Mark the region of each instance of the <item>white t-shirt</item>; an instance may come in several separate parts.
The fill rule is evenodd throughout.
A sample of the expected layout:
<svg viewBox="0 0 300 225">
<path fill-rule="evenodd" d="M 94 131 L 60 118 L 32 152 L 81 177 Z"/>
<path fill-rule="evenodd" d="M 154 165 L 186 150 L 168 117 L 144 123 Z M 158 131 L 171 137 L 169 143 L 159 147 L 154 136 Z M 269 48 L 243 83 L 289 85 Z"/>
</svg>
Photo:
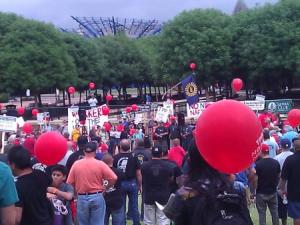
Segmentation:
<svg viewBox="0 0 300 225">
<path fill-rule="evenodd" d="M 280 165 L 281 171 L 283 167 L 283 165 L 285 161 L 288 156 L 292 155 L 294 154 L 290 151 L 284 151 L 282 152 L 275 157 L 274 159 L 278 161 Z"/>
<path fill-rule="evenodd" d="M 88 104 L 89 102 L 90 107 L 96 107 L 96 106 L 98 102 L 96 98 L 91 98 L 88 100 Z"/>
</svg>

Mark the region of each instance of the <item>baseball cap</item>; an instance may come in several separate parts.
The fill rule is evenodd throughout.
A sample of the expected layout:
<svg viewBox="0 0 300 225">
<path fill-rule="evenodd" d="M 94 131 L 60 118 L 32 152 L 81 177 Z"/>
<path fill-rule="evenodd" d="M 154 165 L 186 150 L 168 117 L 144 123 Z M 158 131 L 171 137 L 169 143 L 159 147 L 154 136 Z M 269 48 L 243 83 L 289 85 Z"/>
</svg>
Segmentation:
<svg viewBox="0 0 300 225">
<path fill-rule="evenodd" d="M 161 157 L 162 155 L 162 151 L 163 153 L 161 146 L 157 145 L 155 146 L 153 146 L 152 149 L 152 156 L 155 157 Z"/>
<path fill-rule="evenodd" d="M 268 153 L 269 151 L 269 146 L 266 144 L 262 144 L 261 147 L 261 152 L 264 153 Z"/>
<path fill-rule="evenodd" d="M 88 142 L 85 146 L 85 147 L 84 151 L 90 153 L 91 152 L 95 152 L 97 148 L 97 144 L 94 142 Z"/>
<path fill-rule="evenodd" d="M 282 148 L 289 149 L 291 148 L 291 141 L 289 139 L 285 138 L 283 138 L 282 140 L 281 138 L 280 144 Z"/>
</svg>

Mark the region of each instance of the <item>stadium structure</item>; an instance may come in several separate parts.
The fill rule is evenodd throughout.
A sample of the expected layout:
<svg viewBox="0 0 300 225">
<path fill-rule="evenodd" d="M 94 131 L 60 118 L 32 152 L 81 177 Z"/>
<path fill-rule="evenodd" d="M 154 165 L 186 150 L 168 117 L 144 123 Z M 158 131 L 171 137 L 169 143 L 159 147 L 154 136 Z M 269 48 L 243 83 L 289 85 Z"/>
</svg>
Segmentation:
<svg viewBox="0 0 300 225">
<path fill-rule="evenodd" d="M 135 38 L 139 38 L 154 35 L 159 33 L 162 29 L 162 25 L 156 20 L 131 19 L 122 19 L 114 17 L 109 18 L 97 17 L 79 17 L 71 16 L 74 21 L 78 24 L 78 28 L 76 29 L 69 30 L 61 28 L 62 31 L 67 32 L 72 32 L 77 33 L 85 37 L 92 38 L 96 38 L 108 35 L 115 35 L 119 33 L 125 33 L 128 37 Z"/>
</svg>

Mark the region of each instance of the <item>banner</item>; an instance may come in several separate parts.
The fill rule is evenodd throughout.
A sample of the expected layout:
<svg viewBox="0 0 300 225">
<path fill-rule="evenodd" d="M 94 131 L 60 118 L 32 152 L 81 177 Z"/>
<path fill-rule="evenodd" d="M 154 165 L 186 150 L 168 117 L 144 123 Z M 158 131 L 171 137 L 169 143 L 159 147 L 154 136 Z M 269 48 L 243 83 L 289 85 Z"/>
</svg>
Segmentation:
<svg viewBox="0 0 300 225">
<path fill-rule="evenodd" d="M 205 109 L 205 107 L 206 103 L 204 102 L 199 102 L 191 106 L 187 103 L 187 117 L 192 118 L 198 118 Z"/>
<path fill-rule="evenodd" d="M 161 121 L 165 123 L 166 122 L 167 122 L 169 114 L 169 110 L 166 108 L 159 106 L 156 114 L 156 121 L 161 122 Z"/>
<path fill-rule="evenodd" d="M 243 103 L 249 107 L 254 111 L 261 111 L 265 109 L 265 101 L 243 101 Z"/>
<path fill-rule="evenodd" d="M 17 130 L 17 117 L 7 116 L 0 115 L 0 131 L 7 132 L 16 132 Z"/>
<path fill-rule="evenodd" d="M 197 103 L 198 103 L 199 100 L 198 89 L 196 84 L 194 75 L 189 75 L 189 76 L 185 78 L 182 82 L 182 87 L 186 98 L 189 105 L 193 105 Z"/>
<path fill-rule="evenodd" d="M 78 123 L 79 125 L 79 118 L 78 114 L 79 108 L 77 107 L 70 107 L 72 108 L 68 108 L 68 132 L 71 136 L 73 130 Z"/>
<path fill-rule="evenodd" d="M 293 107 L 292 100 L 290 99 L 282 99 L 278 100 L 266 100 L 265 102 L 265 106 L 266 110 L 273 112 L 285 113 L 289 112 L 292 108 Z"/>
</svg>

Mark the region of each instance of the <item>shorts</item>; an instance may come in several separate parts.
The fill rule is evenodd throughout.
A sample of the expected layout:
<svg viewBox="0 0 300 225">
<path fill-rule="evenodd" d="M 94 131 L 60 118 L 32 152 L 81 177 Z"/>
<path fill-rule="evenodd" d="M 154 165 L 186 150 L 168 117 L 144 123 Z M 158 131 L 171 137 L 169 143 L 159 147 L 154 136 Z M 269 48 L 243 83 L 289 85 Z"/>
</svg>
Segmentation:
<svg viewBox="0 0 300 225">
<path fill-rule="evenodd" d="M 300 202 L 290 201 L 288 203 L 288 216 L 294 219 L 300 219 Z"/>
<path fill-rule="evenodd" d="M 281 219 L 287 219 L 287 204 L 283 204 L 283 200 L 279 194 L 278 196 L 278 217 Z"/>
</svg>

